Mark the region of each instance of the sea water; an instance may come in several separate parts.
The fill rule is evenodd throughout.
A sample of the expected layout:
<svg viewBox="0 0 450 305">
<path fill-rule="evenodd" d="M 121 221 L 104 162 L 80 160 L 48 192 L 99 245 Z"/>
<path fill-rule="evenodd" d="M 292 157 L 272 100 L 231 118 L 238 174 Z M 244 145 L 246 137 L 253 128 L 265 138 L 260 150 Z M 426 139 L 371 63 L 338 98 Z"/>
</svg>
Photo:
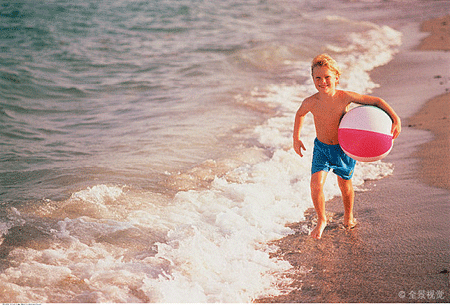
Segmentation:
<svg viewBox="0 0 450 305">
<path fill-rule="evenodd" d="M 294 116 L 303 99 L 316 92 L 310 76 L 310 61 L 317 53 L 328 52 L 338 61 L 343 71 L 340 88 L 368 94 L 378 85 L 369 78 L 371 70 L 390 61 L 403 43 L 399 27 L 410 22 L 440 15 L 449 6 L 443 1 L 308 1 L 220 0 L 54 1 L 2 1 L 0 8 L 0 146 L 0 302 L 248 302 L 256 298 L 287 292 L 289 263 L 269 256 L 275 249 L 268 242 L 292 233 L 286 224 L 303 220 L 303 211 L 312 206 L 309 191 L 310 165 L 315 134 L 311 115 L 307 118 L 301 134 L 307 149 L 302 159 L 291 148 Z M 385 162 L 357 163 L 354 179 L 355 185 L 392 174 L 394 165 Z M 340 194 L 336 181 L 330 175 L 325 190 L 327 199 Z"/>
</svg>

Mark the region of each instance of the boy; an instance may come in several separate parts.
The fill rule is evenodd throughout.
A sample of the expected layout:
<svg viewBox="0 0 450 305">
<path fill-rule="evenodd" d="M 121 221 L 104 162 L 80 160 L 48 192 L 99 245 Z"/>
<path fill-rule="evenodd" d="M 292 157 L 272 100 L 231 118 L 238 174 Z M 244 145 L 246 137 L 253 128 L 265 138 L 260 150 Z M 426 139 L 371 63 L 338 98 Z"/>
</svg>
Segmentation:
<svg viewBox="0 0 450 305">
<path fill-rule="evenodd" d="M 302 157 L 302 149 L 306 150 L 300 138 L 300 133 L 304 120 L 305 115 L 309 112 L 313 113 L 316 132 L 316 138 L 314 144 L 311 181 L 311 196 L 318 218 L 317 224 L 311 233 L 312 238 L 320 239 L 327 224 L 323 188 L 327 174 L 331 168 L 338 177 L 338 184 L 341 191 L 344 205 L 344 227 L 349 228 L 356 227 L 356 221 L 353 216 L 354 192 L 351 180 L 356 161 L 346 155 L 339 146 L 338 139 L 338 128 L 341 118 L 348 110 L 348 106 L 353 103 L 377 106 L 387 112 L 393 120 L 392 130 L 393 138 L 397 138 L 401 130 L 401 121 L 393 109 L 383 100 L 379 98 L 336 89 L 341 73 L 335 61 L 329 55 L 323 54 L 314 58 L 311 68 L 312 75 L 315 86 L 319 92 L 305 99 L 296 114 L 294 128 L 294 150 Z"/>
</svg>

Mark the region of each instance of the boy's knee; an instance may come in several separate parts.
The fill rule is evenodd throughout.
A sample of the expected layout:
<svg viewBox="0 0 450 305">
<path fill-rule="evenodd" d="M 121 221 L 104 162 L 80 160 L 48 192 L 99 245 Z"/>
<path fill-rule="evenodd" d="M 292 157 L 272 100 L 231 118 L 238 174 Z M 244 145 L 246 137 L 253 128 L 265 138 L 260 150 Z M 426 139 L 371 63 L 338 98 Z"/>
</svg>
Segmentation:
<svg viewBox="0 0 450 305">
<path fill-rule="evenodd" d="M 345 189 L 349 189 L 353 188 L 351 180 L 347 180 L 341 179 L 340 183 L 339 184 L 340 187 Z"/>
<path fill-rule="evenodd" d="M 310 184 L 311 192 L 313 193 L 322 192 L 323 190 L 327 174 L 326 172 L 322 171 L 312 174 Z"/>
<path fill-rule="evenodd" d="M 322 181 L 311 181 L 310 185 L 311 191 L 314 195 L 314 193 L 318 193 L 323 192 L 324 184 Z"/>
<path fill-rule="evenodd" d="M 347 198 L 349 197 L 353 197 L 354 195 L 354 193 L 353 188 L 349 188 L 345 189 L 341 189 L 341 192 L 342 196 Z"/>
<path fill-rule="evenodd" d="M 352 182 L 351 180 L 339 179 L 338 184 L 343 195 L 344 194 L 351 194 L 354 192 Z"/>
</svg>

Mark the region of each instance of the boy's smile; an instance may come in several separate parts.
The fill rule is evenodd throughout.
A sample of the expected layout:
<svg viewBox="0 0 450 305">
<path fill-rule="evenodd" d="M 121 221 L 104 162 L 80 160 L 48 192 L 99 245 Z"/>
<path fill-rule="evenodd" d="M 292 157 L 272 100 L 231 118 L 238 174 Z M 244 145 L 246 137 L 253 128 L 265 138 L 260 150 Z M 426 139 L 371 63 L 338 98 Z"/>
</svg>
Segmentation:
<svg viewBox="0 0 450 305">
<path fill-rule="evenodd" d="M 334 94 L 334 93 L 336 89 L 336 85 L 338 84 L 339 78 L 335 75 L 337 74 L 328 68 L 329 67 L 324 66 L 322 67 L 315 67 L 313 71 L 313 80 L 316 88 L 319 92 L 329 94 Z"/>
</svg>

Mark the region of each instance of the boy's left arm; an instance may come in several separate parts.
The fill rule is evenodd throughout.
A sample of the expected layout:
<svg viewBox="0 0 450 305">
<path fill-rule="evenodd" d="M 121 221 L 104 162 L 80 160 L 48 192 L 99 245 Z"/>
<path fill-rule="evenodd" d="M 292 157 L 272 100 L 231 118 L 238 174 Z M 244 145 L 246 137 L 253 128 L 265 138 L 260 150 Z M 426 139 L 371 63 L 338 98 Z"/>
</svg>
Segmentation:
<svg viewBox="0 0 450 305">
<path fill-rule="evenodd" d="M 391 118 L 393 122 L 391 132 L 393 135 L 393 139 L 397 138 L 401 131 L 401 120 L 394 110 L 387 102 L 380 98 L 372 96 L 358 94 L 351 92 L 347 92 L 350 96 L 352 102 L 365 105 L 373 105 L 378 107 L 385 111 Z"/>
</svg>

